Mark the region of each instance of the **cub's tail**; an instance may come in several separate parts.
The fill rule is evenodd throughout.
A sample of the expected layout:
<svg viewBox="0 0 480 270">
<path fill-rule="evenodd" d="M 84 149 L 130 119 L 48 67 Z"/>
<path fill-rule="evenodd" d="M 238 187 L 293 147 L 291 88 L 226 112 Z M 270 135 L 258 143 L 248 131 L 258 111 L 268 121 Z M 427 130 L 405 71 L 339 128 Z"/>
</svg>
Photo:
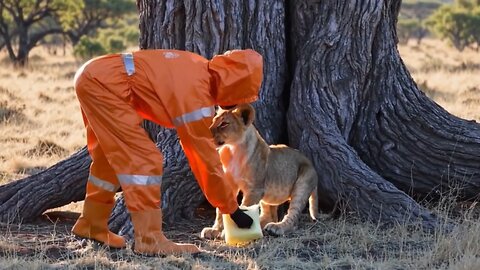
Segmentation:
<svg viewBox="0 0 480 270">
<path fill-rule="evenodd" d="M 318 189 L 316 185 L 315 187 L 311 194 L 309 198 L 309 210 L 310 216 L 313 221 L 317 221 L 318 217 L 319 219 L 318 200 Z"/>
</svg>

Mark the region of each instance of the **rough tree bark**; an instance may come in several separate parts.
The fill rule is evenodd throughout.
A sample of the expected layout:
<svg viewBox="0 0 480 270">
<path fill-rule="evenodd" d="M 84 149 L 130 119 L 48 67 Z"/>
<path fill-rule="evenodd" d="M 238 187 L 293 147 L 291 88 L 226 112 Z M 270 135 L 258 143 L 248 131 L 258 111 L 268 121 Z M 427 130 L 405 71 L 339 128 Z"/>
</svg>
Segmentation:
<svg viewBox="0 0 480 270">
<path fill-rule="evenodd" d="M 410 219 L 420 219 L 427 228 L 435 228 L 437 220 L 428 211 L 417 204 L 413 199 L 380 176 L 377 171 L 368 166 L 357 153 L 354 145 L 349 142 L 357 122 L 363 120 L 359 113 L 363 108 L 363 99 L 369 97 L 363 93 L 371 88 L 371 74 L 378 73 L 388 78 L 376 78 L 380 80 L 388 80 L 396 75 L 377 68 L 383 68 L 373 63 L 379 54 L 388 57 L 395 51 L 381 51 L 379 46 L 388 49 L 383 43 L 386 36 L 391 39 L 390 47 L 395 48 L 393 32 L 395 28 L 392 3 L 387 1 L 354 1 L 346 5 L 336 1 L 324 1 L 315 9 L 299 9 L 296 14 L 298 18 L 302 18 L 305 12 L 314 14 L 307 14 L 312 18 L 319 18 L 312 22 L 307 19 L 298 24 L 311 24 L 310 32 L 295 50 L 300 50 L 291 89 L 291 96 L 288 117 L 289 121 L 290 141 L 293 146 L 308 154 L 313 161 L 320 175 L 321 204 L 325 206 L 334 205 L 338 200 L 349 209 L 368 219 L 389 222 L 404 222 Z M 387 101 L 392 97 L 386 97 Z"/>
<path fill-rule="evenodd" d="M 437 191 L 450 191 L 462 180 L 458 194 L 462 197 L 474 197 L 478 191 L 480 158 L 474 154 L 479 145 L 479 125 L 453 117 L 429 99 L 418 89 L 405 67 L 397 51 L 395 26 L 400 6 L 400 1 L 351 1 L 347 4 L 341 1 L 323 1 L 315 8 L 308 9 L 302 8 L 301 0 L 293 16 L 301 29 L 310 29 L 310 33 L 300 33 L 298 43 L 294 48 L 299 54 L 292 85 L 288 119 L 291 145 L 310 155 L 319 173 L 322 203 L 326 206 L 339 202 L 362 217 L 389 223 L 402 223 L 419 220 L 427 229 L 435 228 L 438 221 L 430 212 L 418 204 L 405 191 L 422 197 Z"/>
<path fill-rule="evenodd" d="M 476 198 L 479 188 L 480 157 L 474 155 L 480 147 L 480 125 L 451 116 L 420 92 L 405 67 L 397 51 L 395 27 L 401 1 L 360 0 L 236 1 L 209 0 L 159 1 L 137 0 L 140 16 L 141 48 L 173 48 L 193 51 L 208 57 L 228 49 L 252 48 L 263 54 L 265 62 L 265 76 L 260 101 L 254 104 L 258 112 L 256 124 L 262 135 L 271 143 L 288 141 L 291 145 L 300 149 L 312 159 L 320 176 L 321 208 L 331 210 L 340 205 L 359 216 L 376 222 L 397 223 L 420 221 L 426 229 L 434 229 L 438 223 L 436 217 L 415 201 L 411 195 L 420 197 L 455 190 L 462 199 Z M 189 217 L 202 199 L 189 202 L 192 192 L 201 195 L 188 167 L 174 132 L 149 125 L 147 129 L 165 154 L 165 171 L 172 175 L 164 180 L 162 201 L 167 221 L 174 222 L 179 213 Z M 120 199 L 111 218 L 111 226 L 127 235 L 132 231 L 124 206 Z M 15 183 L 1 187 L 0 203 L 17 198 L 14 191 L 9 190 Z M 69 169 L 60 163 L 44 172 L 51 176 L 44 186 L 56 183 L 51 172 L 58 168 Z M 20 181 L 25 186 L 34 185 L 36 179 L 41 178 L 42 173 Z M 35 201 L 45 203 L 52 194 L 42 192 L 43 196 Z M 70 182 L 57 178 L 60 186 Z M 0 208 L 0 219 L 4 217 L 5 208 Z M 88 162 L 86 157 L 75 162 Z M 78 185 L 84 186 L 84 180 L 79 180 Z M 20 217 L 26 218 L 21 211 L 17 211 Z M 49 207 L 39 207 L 42 211 Z"/>
<path fill-rule="evenodd" d="M 26 222 L 34 220 L 46 210 L 62 206 L 75 201 L 83 200 L 85 196 L 85 187 L 88 174 L 88 170 L 91 160 L 85 147 L 67 159 L 39 173 L 17 181 L 14 181 L 0 187 L 0 222 Z"/>
</svg>

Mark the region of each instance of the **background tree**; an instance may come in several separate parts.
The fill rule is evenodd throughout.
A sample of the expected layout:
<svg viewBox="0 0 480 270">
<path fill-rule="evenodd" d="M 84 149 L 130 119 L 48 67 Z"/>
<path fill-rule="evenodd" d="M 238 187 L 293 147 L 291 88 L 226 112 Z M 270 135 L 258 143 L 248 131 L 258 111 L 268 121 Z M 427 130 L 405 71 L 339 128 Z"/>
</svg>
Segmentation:
<svg viewBox="0 0 480 270">
<path fill-rule="evenodd" d="M 427 29 L 419 19 L 399 19 L 397 26 L 397 31 L 399 42 L 406 45 L 410 39 L 415 38 L 417 45 L 420 45 L 423 38 L 427 36 L 429 32 Z"/>
<path fill-rule="evenodd" d="M 257 110 L 256 126 L 269 143 L 287 142 L 311 158 L 319 174 L 320 207 L 325 210 L 347 213 L 381 224 L 419 223 L 427 230 L 437 229 L 442 222 L 424 206 L 415 201 L 424 198 L 435 199 L 446 193 L 455 193 L 460 200 L 477 199 L 480 185 L 480 124 L 454 117 L 428 98 L 419 90 L 402 61 L 397 48 L 396 24 L 400 7 L 400 1 L 328 0 L 318 1 L 302 0 L 285 2 L 280 0 L 262 1 L 159 1 L 137 0 L 140 17 L 140 48 L 172 48 L 193 51 L 208 57 L 232 48 L 253 48 L 264 56 L 264 78 L 259 101 L 254 104 Z M 0 187 L 0 221 L 15 221 L 32 219 L 46 209 L 83 198 L 89 159 L 84 150 L 38 174 Z M 162 185 L 162 201 L 166 221 L 174 221 L 183 215 L 190 216 L 202 201 L 197 184 L 192 177 L 174 132 L 149 123 L 145 128 L 165 154 L 165 179 Z M 117 231 L 129 232 L 124 205 L 118 203 L 112 221 Z M 32 200 L 36 196 L 43 199 Z"/>
<path fill-rule="evenodd" d="M 479 51 L 480 47 L 480 4 L 477 4 L 477 6 L 473 8 L 472 12 L 471 21 L 469 24 L 470 28 L 468 31 L 470 32 L 472 40 L 472 47 L 478 51 Z"/>
<path fill-rule="evenodd" d="M 65 30 L 66 35 L 68 36 L 73 46 L 77 44 L 83 36 L 93 36 L 98 30 L 116 26 L 119 18 L 123 18 L 123 15 L 130 13 L 136 9 L 134 0 L 84 0 L 79 2 L 81 6 L 73 12 L 69 12 L 66 16 L 62 16 L 60 20 Z"/>
<path fill-rule="evenodd" d="M 80 40 L 80 41 L 74 49 L 74 55 L 81 58 L 85 59 L 94 57 L 95 56 L 105 54 L 107 51 L 100 41 L 94 40 L 85 36 L 83 36 Z"/>
<path fill-rule="evenodd" d="M 120 52 L 132 46 L 138 46 L 139 33 L 138 32 L 138 19 L 135 13 L 134 16 L 129 15 L 125 16 L 123 20 L 116 23 L 115 27 L 111 27 L 97 30 L 95 35 L 89 36 L 83 36 L 78 44 L 75 45 L 74 50 L 75 55 L 83 60 L 109 52 L 111 53 Z"/>
<path fill-rule="evenodd" d="M 411 39 L 416 39 L 417 45 L 421 44 L 422 39 L 429 35 L 430 31 L 425 24 L 426 19 L 436 10 L 443 4 L 437 1 L 427 1 L 421 0 L 419 1 L 403 1 L 401 9 L 398 18 L 397 28 L 398 32 L 398 36 L 399 42 L 406 43 Z"/>
<path fill-rule="evenodd" d="M 480 6 L 477 1 L 467 0 L 459 0 L 452 4 L 445 4 L 433 13 L 428 19 L 426 23 L 434 33 L 436 33 L 440 38 L 447 39 L 457 50 L 462 51 L 467 47 L 476 44 L 479 39 L 478 35 L 480 26 L 479 24 L 480 18 Z"/>
<path fill-rule="evenodd" d="M 5 47 L 12 62 L 19 66 L 23 66 L 27 63 L 29 52 L 49 35 L 56 34 L 64 34 L 68 36 L 73 45 L 77 44 L 82 36 L 95 34 L 98 29 L 116 25 L 117 19 L 127 12 L 135 10 L 134 0 L 84 0 L 80 1 L 74 0 L 2 0 L 0 3 L 0 48 Z"/>
<path fill-rule="evenodd" d="M 16 64 L 22 66 L 26 64 L 30 50 L 41 40 L 47 35 L 62 32 L 61 28 L 57 26 L 52 27 L 48 21 L 57 12 L 61 10 L 69 10 L 74 5 L 74 1 L 50 0 L 2 0 L 0 3 L 0 33 L 11 60 Z M 33 26 L 38 26 L 35 33 L 31 32 Z M 43 25 L 51 26 L 44 29 Z"/>
</svg>

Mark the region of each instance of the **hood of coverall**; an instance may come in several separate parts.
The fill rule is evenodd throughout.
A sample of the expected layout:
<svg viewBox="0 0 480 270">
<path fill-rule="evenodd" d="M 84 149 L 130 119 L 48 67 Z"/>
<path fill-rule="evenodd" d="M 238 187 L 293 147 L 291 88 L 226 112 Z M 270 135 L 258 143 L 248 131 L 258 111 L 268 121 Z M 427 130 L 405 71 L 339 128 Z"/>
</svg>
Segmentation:
<svg viewBox="0 0 480 270">
<path fill-rule="evenodd" d="M 252 102 L 258 99 L 258 95 L 263 77 L 263 63 L 262 56 L 253 50 L 248 49 L 246 50 L 236 50 L 228 51 L 224 54 L 215 56 L 209 62 L 209 72 L 212 77 L 212 86 L 211 93 L 217 105 L 222 106 L 231 106 L 233 105 Z"/>
</svg>

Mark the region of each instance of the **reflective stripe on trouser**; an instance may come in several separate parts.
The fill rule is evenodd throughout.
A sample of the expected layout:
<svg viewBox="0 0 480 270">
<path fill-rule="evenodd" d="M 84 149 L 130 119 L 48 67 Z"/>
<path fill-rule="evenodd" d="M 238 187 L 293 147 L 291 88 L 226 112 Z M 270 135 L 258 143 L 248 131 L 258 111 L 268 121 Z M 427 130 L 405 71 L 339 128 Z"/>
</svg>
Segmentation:
<svg viewBox="0 0 480 270">
<path fill-rule="evenodd" d="M 162 175 L 155 176 L 147 175 L 124 175 L 117 175 L 123 190 L 128 210 L 132 212 L 155 209 L 159 209 L 161 206 L 160 198 L 161 200 L 161 185 Z"/>
<path fill-rule="evenodd" d="M 89 150 L 99 147 L 104 154 L 105 160 L 109 167 L 105 165 L 107 177 L 100 175 L 103 171 L 101 167 L 93 166 L 91 171 L 95 177 L 110 182 L 113 178 L 118 179 L 127 175 L 150 179 L 155 179 L 163 173 L 162 163 L 163 157 L 140 124 L 142 120 L 130 103 L 115 93 L 122 93 L 129 92 L 130 83 L 126 79 L 125 72 L 123 76 L 116 78 L 118 82 L 115 89 L 107 89 L 104 84 L 84 74 L 79 76 L 76 87 L 77 96 L 88 123 L 87 132 L 90 128 L 95 134 L 96 141 L 88 141 Z M 143 183 L 120 181 L 128 210 L 133 211 L 156 209 L 160 208 L 160 181 L 147 181 Z M 91 152 L 93 161 L 94 166 L 96 159 L 95 152 Z M 116 76 L 117 72 L 112 72 L 112 77 Z M 118 183 L 111 181 L 114 185 Z"/>
</svg>

